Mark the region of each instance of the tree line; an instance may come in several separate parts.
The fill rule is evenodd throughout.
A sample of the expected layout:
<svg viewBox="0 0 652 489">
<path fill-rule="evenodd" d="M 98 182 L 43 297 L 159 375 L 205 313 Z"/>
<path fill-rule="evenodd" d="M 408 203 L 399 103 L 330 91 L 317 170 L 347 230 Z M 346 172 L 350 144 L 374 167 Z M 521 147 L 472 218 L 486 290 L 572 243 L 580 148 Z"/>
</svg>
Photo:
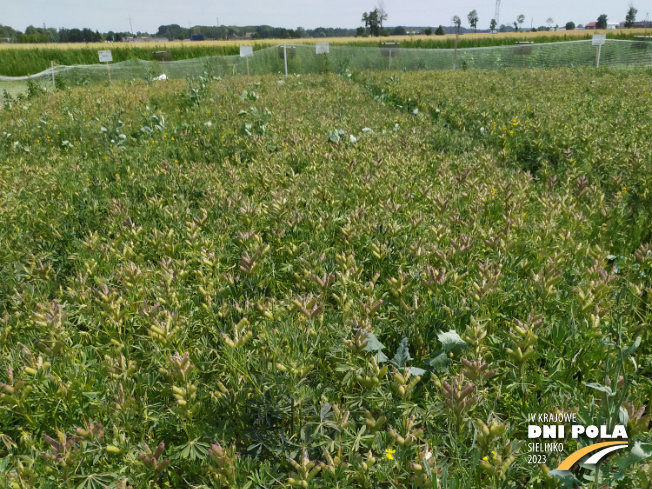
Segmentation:
<svg viewBox="0 0 652 489">
<path fill-rule="evenodd" d="M 374 10 L 363 13 L 361 21 L 365 27 L 357 27 L 356 36 L 378 36 L 401 35 L 409 34 L 405 28 L 400 26 L 391 30 L 383 28 L 383 22 L 388 19 L 388 15 L 381 0 Z M 449 27 L 439 26 L 434 33 L 438 35 L 444 35 L 450 33 L 478 32 L 479 16 L 475 9 L 468 13 L 467 18 L 470 29 L 462 28 L 462 19 L 456 15 L 451 20 L 453 25 Z M 489 26 L 489 32 L 515 32 L 522 31 L 526 16 L 520 13 L 510 25 L 497 25 L 496 19 L 491 19 Z M 630 3 L 625 19 L 624 28 L 633 28 L 638 10 Z M 596 21 L 596 29 L 606 29 L 608 25 L 608 19 L 606 14 L 601 14 Z M 553 30 L 554 19 L 550 17 L 546 22 L 547 26 L 531 27 L 531 31 Z M 575 22 L 570 21 L 565 24 L 566 30 L 571 30 L 576 28 Z M 433 33 L 432 28 L 428 27 L 423 30 L 424 35 L 429 35 Z M 554 30 L 558 29 L 560 25 L 555 25 Z"/>
<path fill-rule="evenodd" d="M 161 25 L 155 33 L 139 32 L 133 33 L 111 31 L 104 33 L 86 28 L 80 29 L 52 28 L 28 26 L 23 33 L 8 26 L 0 25 L 0 38 L 11 42 L 24 43 L 83 43 L 113 41 L 119 42 L 131 37 L 160 37 L 172 40 L 182 40 L 189 39 L 193 36 L 202 36 L 208 39 L 224 40 L 234 36 L 242 37 L 250 33 L 253 39 L 294 39 L 308 37 L 314 38 L 337 37 L 348 37 L 356 35 L 355 29 L 321 27 L 314 29 L 305 29 L 301 27 L 290 29 L 275 27 L 267 25 L 255 26 L 195 26 L 187 29 L 176 24 Z"/>
<path fill-rule="evenodd" d="M 290 29 L 266 25 L 256 26 L 197 26 L 185 28 L 177 24 L 161 25 L 153 36 L 175 40 L 189 39 L 193 36 L 202 36 L 207 39 L 227 39 L 235 37 L 243 37 L 249 34 L 252 39 L 289 39 L 334 37 L 407 35 L 414 33 L 433 34 L 431 27 L 413 29 L 401 26 L 386 29 L 383 24 L 389 17 L 381 0 L 373 10 L 363 13 L 361 20 L 362 26 L 356 29 L 338 28 L 327 28 L 305 29 L 301 27 Z M 111 31 L 104 33 L 87 28 L 53 28 L 28 26 L 23 33 L 8 26 L 0 25 L 0 40 L 22 43 L 84 43 L 110 41 L 123 41 L 134 33 Z M 462 19 L 455 15 L 452 20 L 452 26 L 446 27 L 441 25 L 434 30 L 435 35 L 443 35 L 451 33 L 461 34 L 468 32 L 478 32 L 479 18 L 476 9 L 467 14 L 468 29 L 462 26 Z M 497 25 L 496 19 L 491 19 L 488 32 L 517 32 L 523 30 L 525 15 L 521 14 L 509 25 Z M 634 26 L 638 11 L 631 3 L 626 14 L 624 26 L 629 29 Z M 552 30 L 559 28 L 552 18 L 548 18 L 545 26 L 531 28 L 532 31 Z M 606 29 L 608 25 L 607 14 L 601 14 L 596 21 L 596 29 Z M 570 20 L 565 25 L 566 30 L 573 30 L 578 26 Z M 136 37 L 149 36 L 149 33 L 137 32 Z"/>
</svg>

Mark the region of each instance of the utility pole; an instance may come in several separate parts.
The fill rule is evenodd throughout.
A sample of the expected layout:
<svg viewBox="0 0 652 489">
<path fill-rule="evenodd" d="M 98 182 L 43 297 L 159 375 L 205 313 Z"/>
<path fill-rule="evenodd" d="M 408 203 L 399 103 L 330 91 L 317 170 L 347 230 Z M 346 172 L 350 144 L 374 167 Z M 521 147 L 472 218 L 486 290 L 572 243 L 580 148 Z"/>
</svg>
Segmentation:
<svg viewBox="0 0 652 489">
<path fill-rule="evenodd" d="M 499 21 L 500 9 L 501 0 L 496 0 L 496 5 L 495 14 L 494 19 L 495 17 L 497 27 L 501 26 L 500 25 Z"/>
<path fill-rule="evenodd" d="M 129 18 L 130 25 L 130 29 L 132 34 L 132 38 L 134 35 L 132 21 L 132 20 L 133 19 Z"/>
</svg>

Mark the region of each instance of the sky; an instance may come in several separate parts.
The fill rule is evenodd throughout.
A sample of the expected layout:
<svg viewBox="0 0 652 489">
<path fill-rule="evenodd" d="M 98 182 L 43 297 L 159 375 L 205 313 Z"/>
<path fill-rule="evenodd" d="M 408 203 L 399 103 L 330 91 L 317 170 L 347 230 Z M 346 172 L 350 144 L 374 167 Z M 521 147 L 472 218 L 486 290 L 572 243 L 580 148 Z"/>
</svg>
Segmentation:
<svg viewBox="0 0 652 489">
<path fill-rule="evenodd" d="M 0 24 L 23 30 L 29 25 L 55 27 L 89 27 L 100 32 L 115 31 L 131 31 L 130 18 L 135 32 L 156 32 L 159 25 L 176 23 L 184 27 L 191 25 L 240 25 L 254 25 L 267 24 L 277 27 L 294 28 L 339 27 L 354 28 L 361 25 L 362 12 L 373 10 L 379 0 L 240 0 L 236 1 L 202 0 L 0 0 Z M 596 20 L 599 15 L 607 14 L 610 23 L 623 21 L 631 0 L 553 0 L 530 2 L 511 0 L 501 0 L 500 24 L 511 24 L 520 13 L 526 16 L 525 27 L 546 25 L 547 18 L 553 18 L 556 24 L 563 25 L 569 20 L 581 25 Z M 389 14 L 385 26 L 424 26 L 451 25 L 450 19 L 455 15 L 460 16 L 467 27 L 466 16 L 474 8 L 479 14 L 479 28 L 487 28 L 495 13 L 495 0 L 464 0 L 448 1 L 426 0 L 384 0 L 385 10 Z M 645 20 L 648 11 L 652 20 L 652 0 L 634 0 L 633 4 L 638 10 L 637 20 Z"/>
</svg>

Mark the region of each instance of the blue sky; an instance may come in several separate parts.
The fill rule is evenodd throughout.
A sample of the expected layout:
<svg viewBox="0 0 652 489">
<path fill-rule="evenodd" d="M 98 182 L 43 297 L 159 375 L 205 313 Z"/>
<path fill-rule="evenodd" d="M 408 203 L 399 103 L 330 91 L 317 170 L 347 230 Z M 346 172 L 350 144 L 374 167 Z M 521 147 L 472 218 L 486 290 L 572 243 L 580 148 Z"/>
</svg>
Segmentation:
<svg viewBox="0 0 652 489">
<path fill-rule="evenodd" d="M 360 25 L 362 13 L 373 9 L 378 0 L 241 0 L 237 1 L 193 0 L 180 1 L 176 0 L 0 0 L 0 24 L 9 25 L 22 30 L 29 25 L 56 27 L 88 27 L 102 31 L 128 31 L 131 17 L 134 31 L 155 32 L 159 25 L 176 23 L 186 27 L 190 25 L 215 25 L 218 19 L 221 25 L 252 25 L 265 24 L 288 28 L 343 27 L 354 28 Z M 631 0 L 550 0 L 543 2 L 528 2 L 512 0 L 502 0 L 500 23 L 512 23 L 520 13 L 526 16 L 525 26 L 529 27 L 531 22 L 536 26 L 544 25 L 550 16 L 561 26 L 570 20 L 580 25 L 595 20 L 601 14 L 606 13 L 610 22 L 623 21 Z M 467 27 L 466 16 L 473 8 L 479 13 L 479 28 L 487 28 L 495 10 L 495 0 L 458 0 L 454 2 L 427 0 L 384 0 L 388 16 L 387 25 L 449 25 L 453 15 L 459 15 Z M 644 20 L 648 12 L 652 13 L 652 1 L 633 0 L 638 12 L 637 20 Z"/>
</svg>

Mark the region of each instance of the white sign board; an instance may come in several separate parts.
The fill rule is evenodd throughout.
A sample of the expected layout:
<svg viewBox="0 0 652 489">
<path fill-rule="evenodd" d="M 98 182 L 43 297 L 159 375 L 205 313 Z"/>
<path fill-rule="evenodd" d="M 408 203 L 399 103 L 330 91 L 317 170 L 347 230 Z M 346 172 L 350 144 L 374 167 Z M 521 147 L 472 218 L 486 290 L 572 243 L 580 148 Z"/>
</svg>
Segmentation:
<svg viewBox="0 0 652 489">
<path fill-rule="evenodd" d="M 601 46 L 605 44 L 606 40 L 606 34 L 594 34 L 592 40 L 592 45 L 595 46 Z"/>
<path fill-rule="evenodd" d="M 106 50 L 102 51 L 98 51 L 99 59 L 100 63 L 106 63 L 111 62 L 113 61 L 112 56 L 112 54 L 110 50 Z"/>
<path fill-rule="evenodd" d="M 329 52 L 329 43 L 316 43 L 316 54 L 328 54 Z"/>
<path fill-rule="evenodd" d="M 240 57 L 248 57 L 253 56 L 253 47 L 251 46 L 240 46 Z"/>
</svg>

